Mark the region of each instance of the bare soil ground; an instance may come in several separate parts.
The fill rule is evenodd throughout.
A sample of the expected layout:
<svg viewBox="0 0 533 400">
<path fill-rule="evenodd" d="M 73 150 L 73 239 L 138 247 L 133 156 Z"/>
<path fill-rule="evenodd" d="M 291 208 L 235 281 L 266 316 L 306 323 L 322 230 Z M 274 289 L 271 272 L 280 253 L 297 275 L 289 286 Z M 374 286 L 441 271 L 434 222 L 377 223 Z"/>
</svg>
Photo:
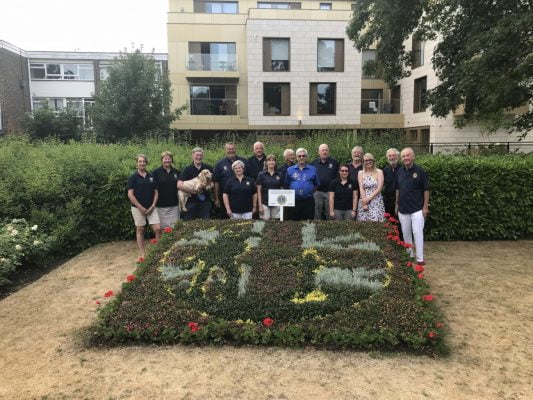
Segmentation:
<svg viewBox="0 0 533 400">
<path fill-rule="evenodd" d="M 0 399 L 362 399 L 533 399 L 533 350 L 531 338 L 533 331 L 533 241 L 427 243 L 427 278 L 447 318 L 451 356 L 441 359 L 395 354 L 320 351 L 306 349 L 158 346 L 139 346 L 108 349 L 86 349 L 80 343 L 78 332 L 95 320 L 96 299 L 109 289 L 117 290 L 127 274 L 135 269 L 135 242 L 120 242 L 95 246 L 57 268 L 37 281 L 0 301 Z"/>
</svg>

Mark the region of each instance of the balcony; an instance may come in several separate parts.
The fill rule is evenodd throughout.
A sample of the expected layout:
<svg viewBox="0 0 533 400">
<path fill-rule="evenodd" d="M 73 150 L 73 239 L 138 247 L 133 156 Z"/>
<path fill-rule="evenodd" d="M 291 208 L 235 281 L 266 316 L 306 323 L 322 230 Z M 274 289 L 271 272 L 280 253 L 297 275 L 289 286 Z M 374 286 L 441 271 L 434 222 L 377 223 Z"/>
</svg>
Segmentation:
<svg viewBox="0 0 533 400">
<path fill-rule="evenodd" d="M 401 105 L 399 99 L 394 99 L 385 101 L 382 99 L 361 99 L 361 114 L 399 114 L 401 110 Z"/>
<path fill-rule="evenodd" d="M 216 116 L 235 115 L 239 115 L 239 105 L 237 99 L 207 98 L 189 98 L 187 101 L 188 111 L 189 115 L 211 115 Z"/>
<path fill-rule="evenodd" d="M 186 62 L 186 68 L 190 71 L 224 71 L 233 72 L 238 71 L 238 67 L 236 58 L 236 54 L 211 54 L 189 53 Z"/>
</svg>

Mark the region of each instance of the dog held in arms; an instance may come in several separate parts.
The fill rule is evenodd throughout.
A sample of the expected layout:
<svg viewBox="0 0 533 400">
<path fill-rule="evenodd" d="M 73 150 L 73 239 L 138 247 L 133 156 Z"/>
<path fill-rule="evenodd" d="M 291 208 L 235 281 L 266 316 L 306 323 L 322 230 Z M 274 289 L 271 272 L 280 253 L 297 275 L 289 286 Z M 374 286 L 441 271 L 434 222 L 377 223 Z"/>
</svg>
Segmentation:
<svg viewBox="0 0 533 400">
<path fill-rule="evenodd" d="M 191 192 L 196 194 L 203 192 L 208 192 L 212 189 L 214 185 L 212 179 L 212 173 L 207 169 L 203 169 L 198 175 L 197 177 L 187 181 L 183 181 L 183 185 L 187 192 L 182 190 L 178 190 L 178 196 L 180 205 L 180 209 L 183 213 L 187 211 L 186 206 L 187 199 L 191 196 Z"/>
</svg>

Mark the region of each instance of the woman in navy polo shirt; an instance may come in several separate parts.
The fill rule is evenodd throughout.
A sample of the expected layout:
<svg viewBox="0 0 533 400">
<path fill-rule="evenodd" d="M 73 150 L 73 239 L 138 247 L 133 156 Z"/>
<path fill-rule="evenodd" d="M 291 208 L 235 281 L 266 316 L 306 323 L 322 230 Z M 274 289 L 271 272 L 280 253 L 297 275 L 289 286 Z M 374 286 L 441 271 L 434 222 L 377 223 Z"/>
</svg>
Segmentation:
<svg viewBox="0 0 533 400">
<path fill-rule="evenodd" d="M 233 162 L 232 167 L 234 174 L 225 184 L 223 194 L 223 202 L 229 218 L 234 219 L 242 219 L 251 220 L 253 214 L 256 210 L 257 199 L 256 186 L 253 179 L 244 175 L 244 163 L 239 160 Z"/>
<path fill-rule="evenodd" d="M 136 158 L 136 163 L 137 169 L 128 179 L 127 185 L 128 193 L 128 197 L 131 203 L 131 210 L 136 227 L 136 237 L 141 259 L 145 257 L 144 241 L 145 227 L 147 221 L 151 226 L 158 240 L 160 236 L 160 221 L 156 206 L 158 198 L 158 188 L 154 177 L 145 170 L 148 163 L 147 157 L 140 153 Z"/>
<path fill-rule="evenodd" d="M 160 225 L 162 229 L 173 226 L 179 218 L 177 183 L 179 179 L 180 172 L 173 167 L 173 157 L 172 153 L 168 151 L 164 151 L 161 155 L 161 166 L 151 172 L 156 182 L 158 189 L 157 211 L 160 219 Z"/>
<path fill-rule="evenodd" d="M 256 182 L 260 217 L 264 220 L 275 219 L 279 219 L 280 211 L 279 207 L 275 206 L 268 206 L 268 189 L 281 189 L 283 183 L 281 173 L 277 171 L 276 164 L 276 159 L 274 155 L 268 155 L 265 160 L 264 171 L 259 173 Z"/>
<path fill-rule="evenodd" d="M 329 185 L 329 211 L 330 217 L 336 220 L 353 220 L 356 215 L 358 196 L 358 185 L 353 182 L 349 179 L 349 173 L 350 169 L 348 164 L 341 164 L 339 171 L 339 178 L 334 179 Z"/>
</svg>

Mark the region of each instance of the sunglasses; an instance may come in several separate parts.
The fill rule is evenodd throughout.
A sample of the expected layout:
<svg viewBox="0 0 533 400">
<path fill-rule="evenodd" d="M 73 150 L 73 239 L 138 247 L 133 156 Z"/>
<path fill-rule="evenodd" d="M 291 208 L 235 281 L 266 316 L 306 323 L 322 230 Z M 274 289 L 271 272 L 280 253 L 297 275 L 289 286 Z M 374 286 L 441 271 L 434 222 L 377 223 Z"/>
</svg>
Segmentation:
<svg viewBox="0 0 533 400">
<path fill-rule="evenodd" d="M 296 157 L 300 158 L 304 158 L 307 156 L 305 155 L 299 155 Z"/>
<path fill-rule="evenodd" d="M 345 169 L 339 171 L 341 172 L 345 172 L 346 173 L 350 171 L 348 170 L 343 170 Z"/>
</svg>

